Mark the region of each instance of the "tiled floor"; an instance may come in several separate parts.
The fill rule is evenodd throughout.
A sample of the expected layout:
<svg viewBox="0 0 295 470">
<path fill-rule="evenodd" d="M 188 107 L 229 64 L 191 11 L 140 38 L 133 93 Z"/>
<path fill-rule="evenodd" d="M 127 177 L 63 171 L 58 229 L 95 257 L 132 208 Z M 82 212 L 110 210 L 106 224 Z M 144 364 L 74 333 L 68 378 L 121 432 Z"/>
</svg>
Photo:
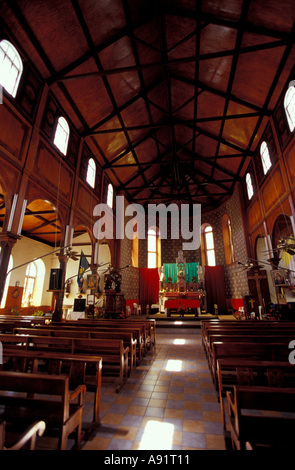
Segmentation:
<svg viewBox="0 0 295 470">
<path fill-rule="evenodd" d="M 116 395 L 113 384 L 103 384 L 101 402 L 101 424 L 96 430 L 88 441 L 83 444 L 84 450 L 225 450 L 226 448 L 221 420 L 220 407 L 212 381 L 207 362 L 201 342 L 200 329 L 187 330 L 158 329 L 156 348 L 148 353 L 133 373 L 120 393 Z M 91 416 L 90 401 L 85 404 L 86 412 Z"/>
</svg>

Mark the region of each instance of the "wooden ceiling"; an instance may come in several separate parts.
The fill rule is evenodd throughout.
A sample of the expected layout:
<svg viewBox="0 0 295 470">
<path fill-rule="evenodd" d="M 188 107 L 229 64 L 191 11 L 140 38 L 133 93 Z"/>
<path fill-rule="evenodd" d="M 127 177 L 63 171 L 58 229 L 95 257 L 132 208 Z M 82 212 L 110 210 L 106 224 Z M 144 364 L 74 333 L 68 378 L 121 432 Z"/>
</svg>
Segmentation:
<svg viewBox="0 0 295 470">
<path fill-rule="evenodd" d="M 200 203 L 204 212 L 217 208 L 232 194 L 236 184 L 243 176 L 271 114 L 294 66 L 294 0 L 154 0 L 0 0 L 0 16 L 30 59 L 35 65 L 79 133 L 84 138 L 104 171 L 116 188 L 124 193 L 129 201 L 141 204 L 153 203 Z"/>
</svg>

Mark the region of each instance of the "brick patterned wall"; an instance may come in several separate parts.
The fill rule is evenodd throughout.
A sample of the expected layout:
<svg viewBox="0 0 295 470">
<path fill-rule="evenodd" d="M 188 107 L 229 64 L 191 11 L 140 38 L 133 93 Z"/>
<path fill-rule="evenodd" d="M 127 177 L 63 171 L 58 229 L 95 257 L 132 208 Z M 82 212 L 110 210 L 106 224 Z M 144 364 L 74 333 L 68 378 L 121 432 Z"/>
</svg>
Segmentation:
<svg viewBox="0 0 295 470">
<path fill-rule="evenodd" d="M 221 219 L 224 214 L 228 214 L 231 222 L 234 248 L 236 261 L 245 262 L 248 257 L 246 247 L 242 216 L 238 190 L 236 190 L 231 199 L 224 204 L 218 209 L 203 216 L 202 219 L 202 224 L 208 222 L 213 228 L 214 238 L 216 253 L 216 264 L 220 265 L 224 265 L 225 275 L 225 279 L 226 299 L 233 299 L 242 298 L 244 294 L 248 292 L 248 285 L 246 271 L 241 269 L 237 264 L 225 265 Z"/>
<path fill-rule="evenodd" d="M 121 289 L 125 296 L 125 300 L 132 299 L 139 299 L 139 269 L 131 266 L 132 241 L 125 237 L 121 242 L 121 267 L 128 265 L 130 265 L 130 267 L 122 270 L 122 282 Z M 125 199 L 125 210 L 128 204 Z M 125 217 L 126 221 L 130 220 L 130 217 Z"/>
</svg>

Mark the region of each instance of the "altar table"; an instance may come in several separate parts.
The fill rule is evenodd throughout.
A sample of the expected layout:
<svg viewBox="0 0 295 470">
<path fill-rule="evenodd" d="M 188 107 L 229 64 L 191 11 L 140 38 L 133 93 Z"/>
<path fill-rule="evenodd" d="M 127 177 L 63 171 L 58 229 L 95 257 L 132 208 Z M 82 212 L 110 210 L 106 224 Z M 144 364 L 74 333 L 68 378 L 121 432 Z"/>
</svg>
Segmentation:
<svg viewBox="0 0 295 470">
<path fill-rule="evenodd" d="M 196 299 L 169 299 L 171 300 L 166 300 L 164 306 L 166 310 L 167 307 L 167 317 L 171 317 L 171 309 L 178 309 L 176 310 L 183 309 L 187 309 L 185 308 L 192 309 L 194 312 L 195 316 L 198 316 L 198 310 L 200 307 L 200 301 Z M 183 310 L 180 314 L 184 314 Z"/>
</svg>

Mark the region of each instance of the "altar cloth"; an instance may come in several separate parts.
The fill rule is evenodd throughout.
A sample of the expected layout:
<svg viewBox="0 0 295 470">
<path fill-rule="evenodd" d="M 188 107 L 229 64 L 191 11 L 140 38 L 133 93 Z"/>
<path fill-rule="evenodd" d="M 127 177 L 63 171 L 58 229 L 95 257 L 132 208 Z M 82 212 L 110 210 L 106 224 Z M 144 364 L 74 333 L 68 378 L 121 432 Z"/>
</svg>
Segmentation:
<svg viewBox="0 0 295 470">
<path fill-rule="evenodd" d="M 200 301 L 196 299 L 168 299 L 170 300 L 166 300 L 164 306 L 166 308 L 172 309 L 185 308 L 199 308 L 200 306 Z"/>
</svg>

